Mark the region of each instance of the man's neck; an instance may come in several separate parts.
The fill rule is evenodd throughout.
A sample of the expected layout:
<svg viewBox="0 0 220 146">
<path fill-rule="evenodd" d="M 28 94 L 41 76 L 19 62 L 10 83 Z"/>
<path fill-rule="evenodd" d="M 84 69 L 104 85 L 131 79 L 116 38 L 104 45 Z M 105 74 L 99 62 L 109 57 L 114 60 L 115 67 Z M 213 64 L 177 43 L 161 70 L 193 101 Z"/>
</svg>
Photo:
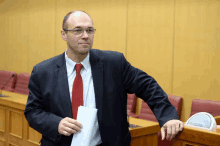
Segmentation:
<svg viewBox="0 0 220 146">
<path fill-rule="evenodd" d="M 78 54 L 74 53 L 71 49 L 68 48 L 66 52 L 69 59 L 70 59 L 76 63 L 80 63 L 81 62 L 87 57 L 88 53 L 83 54 L 79 54 L 78 52 Z"/>
</svg>

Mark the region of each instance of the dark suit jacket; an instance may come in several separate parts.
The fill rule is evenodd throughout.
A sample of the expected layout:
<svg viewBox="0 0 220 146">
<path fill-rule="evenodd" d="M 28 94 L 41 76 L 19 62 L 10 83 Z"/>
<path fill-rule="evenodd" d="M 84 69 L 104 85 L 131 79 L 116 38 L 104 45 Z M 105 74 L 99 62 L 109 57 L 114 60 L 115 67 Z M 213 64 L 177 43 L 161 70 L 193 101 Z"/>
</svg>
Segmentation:
<svg viewBox="0 0 220 146">
<path fill-rule="evenodd" d="M 95 94 L 96 108 L 99 110 L 97 114 L 100 133 L 103 145 L 106 146 L 130 146 L 131 137 L 129 131 L 127 119 L 127 93 L 135 93 L 137 97 L 142 98 L 148 104 L 158 120 L 160 126 L 163 126 L 168 120 L 179 119 L 177 112 L 174 106 L 171 105 L 166 94 L 152 77 L 148 75 L 144 72 L 132 66 L 126 60 L 122 53 L 110 51 L 103 51 L 94 49 L 90 49 L 90 60 Z M 73 134 L 70 136 L 59 135 L 58 130 L 58 126 L 61 119 L 68 117 L 73 118 L 68 85 L 67 72 L 64 52 L 63 54 L 53 57 L 34 66 L 29 82 L 28 89 L 29 87 L 29 94 L 24 114 L 29 124 L 29 126 L 41 133 L 42 133 L 43 137 L 41 140 L 41 144 L 47 146 L 70 146 Z"/>
</svg>

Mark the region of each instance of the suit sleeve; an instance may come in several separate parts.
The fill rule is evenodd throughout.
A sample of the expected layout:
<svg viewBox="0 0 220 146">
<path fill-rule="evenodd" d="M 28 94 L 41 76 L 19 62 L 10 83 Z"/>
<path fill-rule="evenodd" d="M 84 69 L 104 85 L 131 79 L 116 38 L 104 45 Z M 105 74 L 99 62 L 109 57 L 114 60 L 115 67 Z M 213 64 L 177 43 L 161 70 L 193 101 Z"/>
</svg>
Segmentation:
<svg viewBox="0 0 220 146">
<path fill-rule="evenodd" d="M 161 127 L 168 121 L 171 120 L 176 119 L 180 120 L 179 119 L 176 109 L 169 101 L 167 95 L 163 90 L 158 84 L 155 79 L 144 72 L 134 67 L 125 59 L 124 55 L 123 54 L 121 58 L 122 62 L 123 78 L 124 87 L 126 91 L 126 93 L 130 93 L 131 94 L 135 93 L 137 97 L 139 97 L 145 101 L 149 106 L 153 112 L 157 119 Z"/>
<path fill-rule="evenodd" d="M 40 81 L 38 77 L 36 66 L 33 69 L 29 82 L 28 88 L 29 90 L 29 94 L 26 106 L 24 112 L 24 114 L 29 124 L 29 126 L 41 133 L 44 137 L 45 136 L 50 139 L 56 141 L 58 137 L 58 127 L 60 120 L 61 122 L 62 117 L 56 116 L 56 115 L 45 110 L 43 100 L 42 93 L 41 95 Z"/>
</svg>

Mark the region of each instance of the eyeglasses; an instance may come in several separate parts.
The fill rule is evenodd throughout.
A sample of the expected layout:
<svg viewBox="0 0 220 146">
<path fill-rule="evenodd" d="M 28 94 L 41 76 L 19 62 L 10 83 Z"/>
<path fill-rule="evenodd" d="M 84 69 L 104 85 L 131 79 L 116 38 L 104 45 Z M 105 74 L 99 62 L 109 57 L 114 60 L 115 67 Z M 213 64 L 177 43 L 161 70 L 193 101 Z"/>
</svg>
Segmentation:
<svg viewBox="0 0 220 146">
<path fill-rule="evenodd" d="M 77 28 L 72 30 L 64 29 L 62 30 L 67 31 L 72 31 L 74 35 L 79 36 L 81 36 L 84 32 L 85 30 L 81 28 Z M 97 29 L 91 28 L 87 28 L 89 29 L 86 29 L 87 34 L 90 35 L 94 35 L 94 34 L 96 30 Z"/>
</svg>

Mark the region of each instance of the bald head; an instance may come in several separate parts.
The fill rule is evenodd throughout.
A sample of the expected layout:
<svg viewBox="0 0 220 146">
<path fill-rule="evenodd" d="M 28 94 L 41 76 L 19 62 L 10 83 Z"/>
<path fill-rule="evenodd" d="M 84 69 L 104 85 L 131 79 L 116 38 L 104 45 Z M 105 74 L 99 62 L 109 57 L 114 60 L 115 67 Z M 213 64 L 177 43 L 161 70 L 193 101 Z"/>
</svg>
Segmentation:
<svg viewBox="0 0 220 146">
<path fill-rule="evenodd" d="M 72 11 L 67 14 L 64 18 L 62 28 L 64 29 L 68 29 L 68 25 L 75 20 L 78 20 L 82 18 L 83 17 L 91 20 L 91 21 L 93 25 L 93 21 L 90 15 L 84 11 L 78 10 L 76 11 Z"/>
</svg>

